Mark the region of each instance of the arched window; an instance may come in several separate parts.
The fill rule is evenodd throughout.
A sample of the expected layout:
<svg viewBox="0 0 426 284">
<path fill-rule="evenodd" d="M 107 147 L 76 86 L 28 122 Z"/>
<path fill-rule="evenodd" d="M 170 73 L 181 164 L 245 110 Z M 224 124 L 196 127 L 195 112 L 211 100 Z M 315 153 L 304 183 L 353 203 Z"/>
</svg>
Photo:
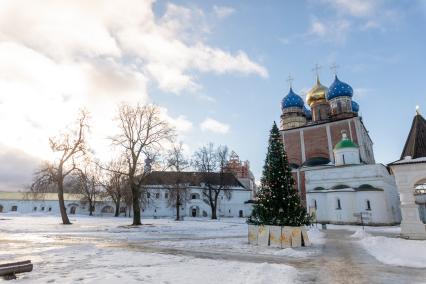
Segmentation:
<svg viewBox="0 0 426 284">
<path fill-rule="evenodd" d="M 34 206 L 33 211 L 37 211 L 37 207 L 35 207 Z"/>
<path fill-rule="evenodd" d="M 421 182 L 415 185 L 415 188 L 414 195 L 419 195 L 426 194 L 426 180 L 425 182 Z"/>
<path fill-rule="evenodd" d="M 318 201 L 314 200 L 314 207 L 317 211 L 317 202 Z"/>
<path fill-rule="evenodd" d="M 366 200 L 366 209 L 367 211 L 371 211 L 371 204 L 369 200 Z"/>
<path fill-rule="evenodd" d="M 341 204 L 341 202 L 339 198 L 337 200 L 337 205 L 336 210 L 341 210 L 342 209 Z"/>
</svg>

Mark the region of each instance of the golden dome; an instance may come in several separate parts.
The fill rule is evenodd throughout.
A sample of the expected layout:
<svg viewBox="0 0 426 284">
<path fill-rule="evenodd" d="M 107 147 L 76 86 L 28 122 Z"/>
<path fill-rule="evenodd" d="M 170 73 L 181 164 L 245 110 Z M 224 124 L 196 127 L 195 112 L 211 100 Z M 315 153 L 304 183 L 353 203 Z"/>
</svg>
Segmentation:
<svg viewBox="0 0 426 284">
<path fill-rule="evenodd" d="M 311 106 L 312 106 L 313 103 L 317 102 L 321 102 L 326 101 L 326 97 L 328 89 L 328 88 L 322 85 L 319 80 L 319 78 L 317 75 L 316 85 L 307 93 L 306 100 L 308 105 Z"/>
</svg>

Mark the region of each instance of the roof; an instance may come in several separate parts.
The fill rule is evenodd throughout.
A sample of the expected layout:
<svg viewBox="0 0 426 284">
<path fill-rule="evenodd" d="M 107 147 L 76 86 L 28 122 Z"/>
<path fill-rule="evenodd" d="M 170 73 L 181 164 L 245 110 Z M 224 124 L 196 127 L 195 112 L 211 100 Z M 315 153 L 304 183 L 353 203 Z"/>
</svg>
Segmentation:
<svg viewBox="0 0 426 284">
<path fill-rule="evenodd" d="M 0 192 L 0 200 L 36 200 L 45 201 L 58 200 L 58 194 L 56 193 L 42 193 L 22 192 Z M 82 195 L 74 194 L 69 194 L 65 193 L 64 196 L 64 200 L 67 201 L 77 201 L 81 199 L 82 199 Z"/>
<path fill-rule="evenodd" d="M 343 139 L 335 145 L 334 150 L 337 150 L 345 148 L 358 148 L 358 145 L 351 140 L 349 139 Z"/>
<path fill-rule="evenodd" d="M 401 155 L 401 160 L 410 155 L 412 159 L 423 158 L 421 157 L 426 157 L 426 121 L 418 112 L 413 120 L 410 132 L 406 141 L 403 151 Z"/>
<path fill-rule="evenodd" d="M 162 171 L 154 171 L 147 175 L 144 181 L 144 185 L 170 185 L 179 183 L 182 184 L 189 184 L 189 186 L 202 186 L 203 183 L 209 183 L 215 185 L 220 185 L 221 174 L 219 173 L 186 172 Z M 223 173 L 222 176 L 223 180 L 223 184 L 228 187 L 241 187 L 245 189 L 244 185 L 236 178 L 234 174 L 230 173 Z"/>
</svg>

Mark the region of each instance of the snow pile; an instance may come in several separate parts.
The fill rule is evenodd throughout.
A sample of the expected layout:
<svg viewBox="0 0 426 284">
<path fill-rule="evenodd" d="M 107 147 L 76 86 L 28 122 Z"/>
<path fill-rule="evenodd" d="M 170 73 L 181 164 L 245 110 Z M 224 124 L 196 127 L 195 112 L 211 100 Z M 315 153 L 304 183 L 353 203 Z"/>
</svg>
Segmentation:
<svg viewBox="0 0 426 284">
<path fill-rule="evenodd" d="M 398 238 L 392 238 L 380 236 L 372 236 L 364 232 L 357 231 L 352 237 L 360 238 L 359 242 L 365 250 L 379 261 L 386 264 L 391 265 L 418 268 L 426 268 L 426 241 L 407 240 Z"/>
</svg>

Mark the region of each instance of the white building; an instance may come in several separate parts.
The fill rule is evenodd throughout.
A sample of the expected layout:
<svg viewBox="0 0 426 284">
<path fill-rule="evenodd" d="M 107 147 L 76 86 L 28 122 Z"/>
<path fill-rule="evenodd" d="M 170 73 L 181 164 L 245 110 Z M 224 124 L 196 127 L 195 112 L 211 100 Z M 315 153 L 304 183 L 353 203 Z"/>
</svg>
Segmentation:
<svg viewBox="0 0 426 284">
<path fill-rule="evenodd" d="M 218 199 L 217 212 L 217 217 L 246 217 L 250 215 L 252 208 L 249 202 L 252 196 L 252 192 L 249 188 L 245 188 L 237 178 L 231 173 L 224 173 L 221 178 L 221 174 L 215 173 L 205 174 L 197 172 L 152 172 L 148 177 L 145 183 L 146 198 L 143 198 L 144 202 L 142 215 L 146 217 L 176 217 L 176 208 L 170 204 L 170 192 L 173 188 L 175 184 L 180 184 L 180 186 L 185 188 L 186 195 L 180 209 L 180 217 L 211 217 L 211 209 L 207 201 L 207 197 L 202 193 L 206 191 L 206 184 L 209 183 L 216 189 L 221 183 L 224 188 L 219 195 Z"/>
<path fill-rule="evenodd" d="M 0 213 L 15 212 L 27 214 L 28 213 L 53 214 L 59 214 L 60 210 L 59 211 L 58 195 L 54 193 L 35 194 L 28 192 L 0 192 Z M 88 209 L 88 204 L 80 201 L 82 200 L 82 196 L 77 194 L 64 194 L 65 203 L 66 209 L 68 214 L 89 214 Z M 94 214 L 113 214 L 114 212 L 113 204 L 108 201 L 96 201 Z"/>
<path fill-rule="evenodd" d="M 307 205 L 310 213 L 315 212 L 316 220 L 321 223 L 344 224 L 360 224 L 362 215 L 363 218 L 362 223 L 373 225 L 390 225 L 399 223 L 401 219 L 399 204 L 399 200 L 394 177 L 390 175 L 386 167 L 381 164 L 361 164 L 360 160 L 359 147 L 343 133 L 342 140 L 334 146 L 335 165 L 331 164 L 324 166 L 311 168 L 306 174 Z"/>
<path fill-rule="evenodd" d="M 403 151 L 400 160 L 394 162 L 389 165 L 396 179 L 400 196 L 402 216 L 401 229 L 401 236 L 412 239 L 426 239 L 426 121 L 417 110 L 412 126 Z"/>
<path fill-rule="evenodd" d="M 248 217 L 251 213 L 251 205 L 249 201 L 252 195 L 252 191 L 244 187 L 236 177 L 231 173 L 226 173 L 222 175 L 215 173 L 207 174 L 207 175 L 195 172 L 184 172 L 180 173 L 172 172 L 152 172 L 145 181 L 141 206 L 142 210 L 142 217 L 153 218 L 176 217 L 176 209 L 170 201 L 170 191 L 174 188 L 177 181 L 179 182 L 180 186 L 185 188 L 186 193 L 182 200 L 182 204 L 180 207 L 180 217 L 211 217 L 211 209 L 203 193 L 206 189 L 206 184 L 209 183 L 216 189 L 220 184 L 224 188 L 218 196 L 217 217 Z M 59 214 L 59 208 L 58 197 L 56 193 L 34 194 L 27 192 L 0 192 L 0 213 L 8 212 L 54 214 Z M 65 194 L 64 197 L 68 214 L 88 214 L 88 204 L 80 201 L 83 199 L 81 195 L 75 194 Z M 94 215 L 107 215 L 112 216 L 115 211 L 115 204 L 109 200 L 96 200 Z M 123 215 L 130 210 L 124 204 L 120 204 L 120 215 Z"/>
</svg>

